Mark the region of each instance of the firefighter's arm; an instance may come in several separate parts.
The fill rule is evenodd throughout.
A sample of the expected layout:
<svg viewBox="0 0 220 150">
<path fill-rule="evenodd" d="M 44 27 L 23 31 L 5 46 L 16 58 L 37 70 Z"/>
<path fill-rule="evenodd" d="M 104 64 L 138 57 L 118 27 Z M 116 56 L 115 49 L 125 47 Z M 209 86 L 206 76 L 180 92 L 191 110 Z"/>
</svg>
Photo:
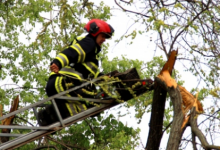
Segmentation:
<svg viewBox="0 0 220 150">
<path fill-rule="evenodd" d="M 77 52 L 73 49 L 70 47 L 67 48 L 58 54 L 55 59 L 51 62 L 50 69 L 53 72 L 58 73 L 61 68 L 62 68 L 69 65 L 71 63 L 77 63 L 78 58 L 79 56 Z"/>
<path fill-rule="evenodd" d="M 96 49 L 96 45 L 95 44 L 91 39 L 88 39 L 84 41 L 82 39 L 81 43 L 82 42 L 81 44 L 78 43 L 71 45 L 64 50 L 60 53 L 57 56 L 52 62 L 51 65 L 51 69 L 55 69 L 56 72 L 58 70 L 58 71 L 62 68 L 69 65 L 70 64 L 81 63 L 85 62 L 86 56 L 90 54 L 90 52 L 94 51 Z M 54 62 L 55 65 L 53 65 Z M 56 65 L 57 65 L 57 67 L 55 66 Z M 56 68 L 59 67 L 57 69 Z"/>
<path fill-rule="evenodd" d="M 89 54 L 92 50 L 93 49 L 86 50 L 82 49 L 82 48 L 79 44 L 75 44 L 73 45 L 72 45 L 67 48 L 57 55 L 57 56 L 54 61 L 56 61 L 56 65 L 57 64 L 59 68 L 60 69 L 65 66 L 67 66 L 72 63 L 81 63 L 85 62 L 85 61 L 87 54 Z"/>
</svg>

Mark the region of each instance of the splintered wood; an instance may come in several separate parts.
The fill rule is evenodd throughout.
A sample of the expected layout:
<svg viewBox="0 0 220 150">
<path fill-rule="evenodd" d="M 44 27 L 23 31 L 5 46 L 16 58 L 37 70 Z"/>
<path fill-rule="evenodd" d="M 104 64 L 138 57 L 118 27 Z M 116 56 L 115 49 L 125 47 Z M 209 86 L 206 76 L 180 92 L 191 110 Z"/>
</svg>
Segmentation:
<svg viewBox="0 0 220 150">
<path fill-rule="evenodd" d="M 172 87 L 172 85 L 175 89 L 177 86 L 177 85 L 176 81 L 172 78 L 171 79 L 170 73 L 166 70 L 162 72 L 160 72 L 162 73 L 158 75 L 158 79 L 159 78 L 166 83 L 167 87 Z"/>
<path fill-rule="evenodd" d="M 175 80 L 172 77 L 171 79 L 171 74 L 173 67 L 175 63 L 176 57 L 178 53 L 178 51 L 172 51 L 168 60 L 164 66 L 160 73 L 157 77 L 165 83 L 168 88 L 172 88 L 171 87 L 175 88 L 179 87 L 180 93 L 182 97 L 182 106 L 183 114 L 185 115 L 185 119 L 182 125 L 182 129 L 185 126 L 188 121 L 189 117 L 188 115 L 187 117 L 187 112 L 193 107 L 195 107 L 197 112 L 200 113 L 204 112 L 201 104 L 197 99 L 198 94 L 196 97 L 194 96 L 183 87 L 177 84 Z"/>
<path fill-rule="evenodd" d="M 184 110 L 186 112 L 192 108 L 193 107 L 195 107 L 197 112 L 202 113 L 203 111 L 202 105 L 201 105 L 200 101 L 197 100 L 198 95 L 198 93 L 196 97 L 194 96 L 183 87 L 181 86 L 177 86 L 179 87 L 183 102 Z"/>
<path fill-rule="evenodd" d="M 182 98 L 183 104 L 183 113 L 185 114 L 185 118 L 181 128 L 184 128 L 188 121 L 190 117 L 190 115 L 187 115 L 187 112 L 193 107 L 195 107 L 197 112 L 199 113 L 203 113 L 204 112 L 201 102 L 200 104 L 200 100 L 199 102 L 197 98 L 198 96 L 198 92 L 195 98 L 195 96 L 194 96 L 183 87 L 179 85 L 178 87 L 179 87 Z"/>
<path fill-rule="evenodd" d="M 178 48 L 175 52 L 175 50 L 171 51 L 170 55 L 169 56 L 168 60 L 163 67 L 160 73 L 160 74 L 165 71 L 168 71 L 170 75 L 171 73 L 172 75 L 173 66 L 174 68 L 176 58 L 178 53 Z"/>
<path fill-rule="evenodd" d="M 185 116 L 186 114 L 186 116 L 182 125 L 182 129 L 185 126 L 188 121 L 189 117 L 188 115 L 187 117 L 187 112 L 193 107 L 195 107 L 197 112 L 199 113 L 203 113 L 203 108 L 200 102 L 200 101 L 197 100 L 197 95 L 196 97 L 194 96 L 183 87 L 179 85 L 178 85 L 180 92 L 180 93 L 182 97 L 182 109 Z M 162 72 L 157 76 L 162 80 L 162 81 L 166 83 L 167 87 L 171 88 L 172 87 L 177 88 L 177 84 L 175 80 L 171 78 L 171 77 L 168 71 L 166 70 Z"/>
<path fill-rule="evenodd" d="M 179 85 L 178 85 L 182 98 L 183 103 L 183 107 L 184 113 L 185 113 L 193 107 L 196 107 L 196 111 L 199 112 L 203 112 L 203 109 L 201 104 L 197 99 L 197 97 L 195 97 L 183 87 Z M 158 76 L 162 81 L 166 83 L 166 86 L 170 88 L 171 87 L 177 88 L 177 84 L 175 80 L 171 78 L 171 77 L 168 71 L 164 70 L 166 71 L 164 71 L 160 74 Z"/>
<path fill-rule="evenodd" d="M 172 76 L 170 76 L 172 72 L 175 62 L 177 54 L 178 54 L 178 50 L 175 51 L 174 49 L 170 54 L 170 55 L 167 62 L 166 62 L 161 71 L 159 75 L 158 74 L 158 78 L 159 78 L 163 81 L 165 82 L 168 87 L 172 87 L 172 85 L 175 89 L 177 86 L 177 84 L 175 80 L 170 77 Z"/>
</svg>

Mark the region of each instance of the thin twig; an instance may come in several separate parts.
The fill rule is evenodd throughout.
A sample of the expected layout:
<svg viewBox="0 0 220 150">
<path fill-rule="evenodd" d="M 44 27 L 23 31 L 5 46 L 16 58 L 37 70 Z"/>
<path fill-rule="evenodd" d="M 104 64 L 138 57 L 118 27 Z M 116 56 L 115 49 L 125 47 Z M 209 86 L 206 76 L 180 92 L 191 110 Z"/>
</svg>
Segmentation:
<svg viewBox="0 0 220 150">
<path fill-rule="evenodd" d="M 139 15 L 149 18 L 151 16 L 148 16 L 144 14 L 137 12 L 133 12 L 135 11 L 128 10 L 124 8 L 120 5 L 119 5 L 117 1 L 115 0 L 115 3 L 124 11 L 125 11 Z"/>
</svg>

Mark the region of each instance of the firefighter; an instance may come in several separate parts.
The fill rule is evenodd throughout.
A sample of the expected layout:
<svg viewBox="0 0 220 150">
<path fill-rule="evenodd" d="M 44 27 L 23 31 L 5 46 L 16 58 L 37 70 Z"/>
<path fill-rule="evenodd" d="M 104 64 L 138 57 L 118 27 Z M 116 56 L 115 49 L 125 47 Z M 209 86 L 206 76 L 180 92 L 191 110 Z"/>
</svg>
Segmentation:
<svg viewBox="0 0 220 150">
<path fill-rule="evenodd" d="M 84 28 L 88 33 L 85 37 L 79 37 L 74 40 L 69 46 L 60 53 L 57 56 L 51 63 L 50 68 L 51 72 L 47 84 L 46 88 L 46 92 L 49 97 L 78 85 L 80 85 L 84 79 L 95 78 L 99 76 L 100 74 L 98 70 L 99 64 L 97 59 L 97 55 L 101 50 L 101 46 L 105 41 L 106 39 L 111 38 L 112 34 L 113 34 L 114 30 L 111 26 L 104 21 L 99 19 L 92 19 L 86 24 Z M 80 102 L 73 102 L 62 100 L 55 99 L 61 114 L 63 118 L 74 115 L 87 109 L 86 103 Z M 65 95 L 70 97 L 73 96 L 77 96 L 79 89 L 78 91 L 73 91 Z"/>
</svg>

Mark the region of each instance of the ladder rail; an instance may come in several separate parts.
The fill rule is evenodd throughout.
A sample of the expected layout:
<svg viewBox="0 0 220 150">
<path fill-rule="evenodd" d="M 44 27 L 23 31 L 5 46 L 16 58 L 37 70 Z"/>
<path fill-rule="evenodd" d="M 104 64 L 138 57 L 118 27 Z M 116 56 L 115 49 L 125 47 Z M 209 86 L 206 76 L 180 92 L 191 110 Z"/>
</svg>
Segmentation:
<svg viewBox="0 0 220 150">
<path fill-rule="evenodd" d="M 33 131 L 24 135 L 22 135 L 14 139 L 7 142 L 3 143 L 0 145 L 0 149 L 13 149 L 21 146 L 25 144 L 40 138 L 41 137 L 52 133 L 63 128 L 60 122 L 57 122 L 53 124 L 48 126 L 50 129 L 54 129 L 52 130 L 39 130 Z M 80 113 L 73 116 L 67 118 L 63 120 L 63 123 L 67 126 L 65 127 L 69 126 L 74 123 L 84 119 L 88 117 L 103 111 L 116 105 L 118 105 L 115 103 L 113 104 L 101 104 L 101 106 L 99 107 L 94 107 Z"/>
<path fill-rule="evenodd" d="M 86 100 L 87 101 L 99 103 L 104 103 L 109 104 L 113 102 L 114 100 L 111 99 L 111 100 L 100 99 L 86 98 Z M 73 97 L 61 96 L 56 98 L 57 99 L 66 99 L 72 101 L 85 101 L 85 100 L 82 100 L 82 99 L 78 97 Z"/>
<path fill-rule="evenodd" d="M 48 127 L 40 127 L 24 126 L 8 125 L 0 125 L 0 129 L 25 129 L 40 130 L 49 130 L 52 128 Z M 103 104 L 110 104 L 114 102 L 115 101 L 114 99 L 108 100 L 94 99 L 90 98 L 86 98 L 86 100 L 93 102 L 97 102 Z M 77 97 L 69 97 L 65 96 L 61 96 L 55 99 L 65 99 L 71 101 L 78 101 L 81 99 Z M 34 114 L 37 120 L 36 111 Z M 33 108 L 36 107 L 35 105 Z M 85 100 L 80 100 L 83 101 Z M 27 110 L 26 108 L 25 110 Z M 0 136 L 1 138 L 1 134 Z"/>
<path fill-rule="evenodd" d="M 1 117 L 0 116 L 0 121 L 7 118 L 17 114 L 24 111 L 37 106 L 46 102 L 50 101 L 55 98 L 57 98 L 61 96 L 66 94 L 67 93 L 71 92 L 87 85 L 91 83 L 93 83 L 101 79 L 100 77 L 98 78 L 96 78 L 90 81 L 91 82 L 86 82 L 78 86 L 65 91 L 59 93 L 46 99 L 42 100 L 30 105 L 20 109 L 12 112 Z"/>
<path fill-rule="evenodd" d="M 54 107 L 56 114 L 63 128 L 65 126 L 63 122 L 63 120 L 59 111 L 56 103 L 54 99 L 52 99 L 52 103 Z"/>
<path fill-rule="evenodd" d="M 24 134 L 19 134 L 5 133 L 0 133 L 1 137 L 18 137 L 22 135 Z"/>
<path fill-rule="evenodd" d="M 83 99 L 78 97 L 68 97 L 64 94 L 69 93 L 80 88 L 82 88 L 92 83 L 96 83 L 97 81 L 102 80 L 102 76 L 100 77 L 84 83 L 78 86 L 62 92 L 52 96 L 46 99 L 44 99 L 34 104 L 25 107 L 1 117 L 0 116 L 0 121 L 4 119 L 15 115 L 31 108 L 33 108 L 34 114 L 38 122 L 37 113 L 37 107 L 40 107 L 48 104 L 43 104 L 49 101 L 51 101 L 52 105 L 54 106 L 55 112 L 57 116 L 59 121 L 47 126 L 36 127 L 32 127 L 28 126 L 24 127 L 26 129 L 28 128 L 34 130 L 30 132 L 29 133 L 18 136 L 18 137 L 4 143 L 0 144 L 0 149 L 14 149 L 28 143 L 43 137 L 44 136 L 48 135 L 54 132 L 62 129 L 86 118 L 97 114 L 118 104 L 115 99 L 108 99 L 107 97 L 107 100 L 101 99 L 94 99 L 99 96 L 97 96 L 94 98 L 87 98 Z M 63 119 L 62 118 L 58 109 L 54 99 L 58 100 L 60 99 L 64 99 L 68 101 L 89 101 L 93 102 L 100 103 L 100 107 L 93 107 L 88 109 L 73 116 Z M 120 74 L 117 76 L 122 76 L 129 73 L 133 74 L 128 77 L 126 76 L 127 79 L 135 77 L 139 78 L 137 72 L 133 69 Z M 123 90 L 127 91 L 126 87 L 121 89 L 117 89 L 123 92 L 119 93 L 122 95 L 126 95 L 124 100 L 126 101 L 130 99 L 133 95 L 132 94 L 128 94 L 125 92 L 121 90 Z M 152 85 L 148 85 L 148 87 L 144 86 L 137 95 L 139 95 L 147 91 L 152 90 Z M 5 125 L 1 126 L 0 127 L 1 128 L 3 128 L 3 126 L 7 128 L 11 127 L 11 129 L 19 126 L 10 126 Z M 126 82 L 132 81 L 134 80 L 126 80 Z M 138 79 L 137 81 L 143 81 Z M 130 87 L 133 82 L 129 85 Z M 120 87 L 122 86 L 118 85 L 116 85 Z M 126 77 L 122 77 L 123 79 Z M 145 89 L 145 91 L 142 90 Z M 143 84 L 144 85 L 147 83 Z M 20 129 L 22 128 L 21 126 Z M 39 141 L 38 144 L 39 146 Z"/>
<path fill-rule="evenodd" d="M 45 127 L 39 126 L 41 127 L 25 126 L 9 125 L 0 125 L 0 129 L 24 129 L 39 130 L 49 130 L 52 128 L 50 127 Z M 89 99 L 85 99 L 92 102 L 96 102 L 104 104 L 110 104 L 114 102 L 115 100 L 113 99 L 109 100 L 105 100 L 97 99 L 87 98 Z M 77 97 L 69 97 L 65 96 L 61 96 L 56 99 L 65 99 L 71 101 L 78 101 L 81 99 Z M 0 137 L 5 135 L 6 137 L 6 134 L 0 134 Z M 35 115 L 37 118 L 36 114 L 35 112 Z M 83 101 L 82 99 L 81 101 Z M 34 107 L 36 107 L 35 105 Z"/>
</svg>

